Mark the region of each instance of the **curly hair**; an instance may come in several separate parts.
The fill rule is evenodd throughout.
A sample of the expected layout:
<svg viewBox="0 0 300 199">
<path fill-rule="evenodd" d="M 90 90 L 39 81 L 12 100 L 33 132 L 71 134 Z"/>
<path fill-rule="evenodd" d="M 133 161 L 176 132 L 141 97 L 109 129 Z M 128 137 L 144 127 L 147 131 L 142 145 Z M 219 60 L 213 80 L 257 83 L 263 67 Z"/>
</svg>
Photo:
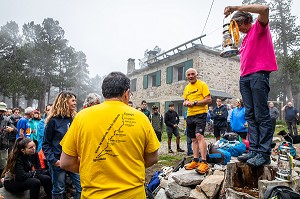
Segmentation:
<svg viewBox="0 0 300 199">
<path fill-rule="evenodd" d="M 45 121 L 47 124 L 52 117 L 63 116 L 61 117 L 67 116 L 73 118 L 74 118 L 77 112 L 75 110 L 71 112 L 68 104 L 69 99 L 73 98 L 74 96 L 76 100 L 76 96 L 74 93 L 65 91 L 61 91 L 56 97 L 53 103 L 52 107 L 49 112 Z"/>
<path fill-rule="evenodd" d="M 14 178 L 15 176 L 15 166 L 17 158 L 22 152 L 21 150 L 26 148 L 28 144 L 29 143 L 33 141 L 29 138 L 18 138 L 15 142 L 15 143 L 12 150 L 9 155 L 7 161 L 7 163 L 2 173 L 2 177 L 4 177 L 5 173 L 10 172 L 10 173 Z"/>
<path fill-rule="evenodd" d="M 90 106 L 96 105 L 101 103 L 101 99 L 100 95 L 99 95 L 96 93 L 91 93 L 87 95 L 86 99 L 85 99 L 83 104 L 83 108 L 92 107 Z"/>
</svg>

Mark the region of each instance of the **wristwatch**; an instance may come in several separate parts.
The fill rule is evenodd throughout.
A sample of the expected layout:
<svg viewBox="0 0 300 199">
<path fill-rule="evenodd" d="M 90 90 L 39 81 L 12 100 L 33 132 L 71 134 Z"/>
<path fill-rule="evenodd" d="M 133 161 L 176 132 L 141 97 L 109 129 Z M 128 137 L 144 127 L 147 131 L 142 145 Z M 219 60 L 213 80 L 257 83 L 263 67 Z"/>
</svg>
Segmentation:
<svg viewBox="0 0 300 199">
<path fill-rule="evenodd" d="M 196 99 L 194 102 L 194 106 L 197 105 L 198 101 Z"/>
</svg>

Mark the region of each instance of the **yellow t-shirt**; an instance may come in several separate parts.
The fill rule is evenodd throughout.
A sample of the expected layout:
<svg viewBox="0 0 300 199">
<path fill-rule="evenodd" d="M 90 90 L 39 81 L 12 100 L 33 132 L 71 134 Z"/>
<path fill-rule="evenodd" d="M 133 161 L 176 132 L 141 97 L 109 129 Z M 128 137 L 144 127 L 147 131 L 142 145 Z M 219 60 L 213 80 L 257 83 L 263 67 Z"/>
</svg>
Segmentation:
<svg viewBox="0 0 300 199">
<path fill-rule="evenodd" d="M 82 193 L 81 198 L 97 199 L 104 198 L 146 198 L 144 189 L 145 175 L 144 154 L 154 152 L 159 149 L 160 144 L 149 120 L 143 113 L 119 101 L 106 101 L 101 104 L 84 109 L 77 114 L 68 131 L 61 142 L 62 150 L 67 154 L 71 156 L 80 156 L 80 166 L 79 170 L 82 189 Z"/>
<path fill-rule="evenodd" d="M 184 89 L 183 98 L 193 102 L 194 101 L 196 100 L 199 101 L 203 100 L 204 98 L 210 94 L 210 93 L 208 85 L 204 82 L 200 80 L 198 80 L 193 84 L 189 83 Z M 207 113 L 208 109 L 208 105 L 204 105 L 206 106 L 198 106 L 188 107 L 187 114 L 187 116 L 192 116 L 204 113 Z"/>
</svg>

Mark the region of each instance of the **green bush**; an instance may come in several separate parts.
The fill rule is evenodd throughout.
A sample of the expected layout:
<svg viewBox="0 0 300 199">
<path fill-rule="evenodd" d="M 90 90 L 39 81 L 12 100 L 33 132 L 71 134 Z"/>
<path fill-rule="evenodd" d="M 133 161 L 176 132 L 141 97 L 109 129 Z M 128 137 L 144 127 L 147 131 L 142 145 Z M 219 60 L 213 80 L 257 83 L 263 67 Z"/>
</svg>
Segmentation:
<svg viewBox="0 0 300 199">
<path fill-rule="evenodd" d="M 276 125 L 286 125 L 286 122 L 282 120 L 277 120 L 276 123 Z"/>
</svg>

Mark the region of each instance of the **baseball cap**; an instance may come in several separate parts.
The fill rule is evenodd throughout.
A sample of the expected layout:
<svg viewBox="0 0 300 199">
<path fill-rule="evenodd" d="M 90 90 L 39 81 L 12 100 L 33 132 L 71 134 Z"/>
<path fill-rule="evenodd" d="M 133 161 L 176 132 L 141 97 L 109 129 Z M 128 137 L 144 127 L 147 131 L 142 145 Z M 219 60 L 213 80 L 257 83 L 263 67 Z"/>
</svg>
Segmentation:
<svg viewBox="0 0 300 199">
<path fill-rule="evenodd" d="M 153 111 L 154 109 L 158 109 L 159 108 L 155 105 L 152 106 Z"/>
<path fill-rule="evenodd" d="M 0 102 L 0 111 L 7 111 L 7 106 L 4 102 Z"/>
</svg>

